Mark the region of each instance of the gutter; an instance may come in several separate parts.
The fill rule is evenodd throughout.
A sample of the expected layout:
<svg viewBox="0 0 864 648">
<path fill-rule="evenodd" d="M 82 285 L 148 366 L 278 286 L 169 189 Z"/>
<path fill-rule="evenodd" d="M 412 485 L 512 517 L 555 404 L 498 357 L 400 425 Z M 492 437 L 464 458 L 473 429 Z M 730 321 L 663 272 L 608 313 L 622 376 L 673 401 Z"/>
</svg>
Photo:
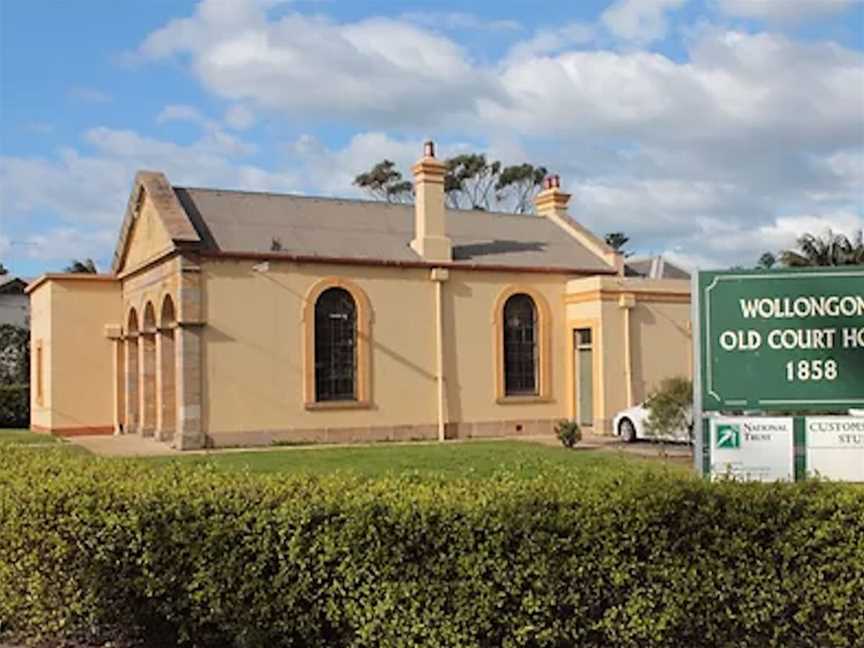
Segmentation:
<svg viewBox="0 0 864 648">
<path fill-rule="evenodd" d="M 507 272 L 553 274 L 604 275 L 618 276 L 616 269 L 595 269 L 554 266 L 513 266 L 509 265 L 448 262 L 408 261 L 343 257 L 333 257 L 273 252 L 242 252 L 211 250 L 202 250 L 198 253 L 202 258 L 230 259 L 264 261 L 282 261 L 298 263 L 312 263 L 382 267 L 459 270 L 485 272 Z"/>
<path fill-rule="evenodd" d="M 28 284 L 24 290 L 25 294 L 29 294 L 44 283 L 50 280 L 65 280 L 107 282 L 113 282 L 118 281 L 118 276 L 111 274 L 75 273 L 45 273 Z"/>
</svg>

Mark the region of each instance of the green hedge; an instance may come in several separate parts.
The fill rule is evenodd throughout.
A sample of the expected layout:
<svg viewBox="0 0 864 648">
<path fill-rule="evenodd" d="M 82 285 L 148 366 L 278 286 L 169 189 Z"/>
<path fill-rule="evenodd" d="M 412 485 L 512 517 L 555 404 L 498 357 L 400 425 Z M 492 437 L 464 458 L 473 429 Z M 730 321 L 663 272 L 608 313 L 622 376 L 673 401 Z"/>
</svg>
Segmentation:
<svg viewBox="0 0 864 648">
<path fill-rule="evenodd" d="M 137 462 L 71 456 L 61 451 L 8 448 L 0 455 L 0 621 L 9 637 L 96 639 L 146 637 L 155 645 L 275 646 L 861 646 L 864 635 L 864 491 L 857 487 L 817 483 L 790 485 L 706 484 L 696 480 L 640 474 L 612 480 L 557 473 L 526 481 L 436 482 L 405 478 L 369 481 L 346 478 L 272 478 L 219 473 L 207 466 L 146 466 Z"/>
<path fill-rule="evenodd" d="M 29 387 L 26 385 L 0 385 L 0 428 L 10 428 L 29 427 L 30 411 L 30 402 Z"/>
</svg>

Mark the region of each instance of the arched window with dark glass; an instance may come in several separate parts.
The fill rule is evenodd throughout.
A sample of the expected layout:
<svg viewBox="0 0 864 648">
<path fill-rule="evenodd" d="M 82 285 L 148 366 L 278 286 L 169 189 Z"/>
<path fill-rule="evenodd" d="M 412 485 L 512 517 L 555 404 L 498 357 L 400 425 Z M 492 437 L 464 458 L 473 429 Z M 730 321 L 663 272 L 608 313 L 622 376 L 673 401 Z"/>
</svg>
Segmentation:
<svg viewBox="0 0 864 648">
<path fill-rule="evenodd" d="M 504 379 L 506 395 L 536 395 L 538 391 L 537 366 L 537 311 L 533 299 L 525 294 L 516 294 L 507 299 L 503 311 Z"/>
<path fill-rule="evenodd" d="M 334 287 L 326 290 L 318 297 L 315 307 L 315 377 L 316 401 L 329 401 L 356 400 L 356 383 L 357 311 L 355 302 L 351 294 L 345 289 Z"/>
</svg>

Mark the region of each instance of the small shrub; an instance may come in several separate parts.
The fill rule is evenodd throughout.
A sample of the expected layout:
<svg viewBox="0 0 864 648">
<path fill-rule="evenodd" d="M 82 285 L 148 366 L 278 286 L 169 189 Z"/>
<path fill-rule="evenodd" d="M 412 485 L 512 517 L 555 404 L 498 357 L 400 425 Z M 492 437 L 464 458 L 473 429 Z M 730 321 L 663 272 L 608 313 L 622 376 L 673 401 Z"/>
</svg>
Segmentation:
<svg viewBox="0 0 864 648">
<path fill-rule="evenodd" d="M 645 428 L 648 435 L 656 438 L 675 434 L 682 430 L 688 430 L 691 423 L 692 411 L 692 383 L 686 379 L 681 377 L 665 378 L 658 388 L 648 397 L 646 404 L 649 414 L 645 422 Z"/>
<path fill-rule="evenodd" d="M 555 431 L 557 437 L 565 448 L 572 448 L 582 440 L 582 434 L 580 426 L 575 421 L 569 420 L 561 420 L 556 424 Z"/>
</svg>

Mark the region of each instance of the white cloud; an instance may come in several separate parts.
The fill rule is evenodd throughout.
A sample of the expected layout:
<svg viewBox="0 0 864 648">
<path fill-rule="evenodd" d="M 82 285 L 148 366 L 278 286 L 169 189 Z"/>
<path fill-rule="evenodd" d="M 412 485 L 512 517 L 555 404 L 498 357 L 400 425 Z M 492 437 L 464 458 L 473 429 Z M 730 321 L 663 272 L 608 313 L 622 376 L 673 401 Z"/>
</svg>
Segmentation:
<svg viewBox="0 0 864 648">
<path fill-rule="evenodd" d="M 840 211 L 782 216 L 757 228 L 716 223 L 711 223 L 694 235 L 679 238 L 666 248 L 657 248 L 668 258 L 689 268 L 720 269 L 740 264 L 746 267 L 754 266 L 763 252 L 770 252 L 776 254 L 783 250 L 795 248 L 797 239 L 804 233 L 823 235 L 829 230 L 852 237 L 856 231 L 864 227 L 864 215 L 850 211 Z"/>
<path fill-rule="evenodd" d="M 227 126 L 236 130 L 246 130 L 252 127 L 256 120 L 254 113 L 248 108 L 242 105 L 234 105 L 227 110 L 224 117 L 224 121 Z"/>
<path fill-rule="evenodd" d="M 175 20 L 148 36 L 139 49 L 141 55 L 153 59 L 177 56 L 187 57 L 195 74 L 208 89 L 228 100 L 254 102 L 263 107 L 306 117 L 373 122 L 391 126 L 441 121 L 451 115 L 471 112 L 476 93 L 489 94 L 494 86 L 492 75 L 472 66 L 465 51 L 453 41 L 403 21 L 376 17 L 352 23 L 337 24 L 324 18 L 292 14 L 271 20 L 257 4 L 246 1 L 226 2 L 204 0 L 193 17 Z"/>
<path fill-rule="evenodd" d="M 584 45 L 593 41 L 596 37 L 596 30 L 594 26 L 584 23 L 571 23 L 560 27 L 543 29 L 539 30 L 530 38 L 519 42 L 512 47 L 508 55 L 508 60 L 524 59 L 540 55 L 556 53 L 573 46 Z"/>
<path fill-rule="evenodd" d="M 744 18 L 761 19 L 772 21 L 796 21 L 815 17 L 832 15 L 845 11 L 862 0 L 716 0 L 720 10 L 727 14 Z"/>
<path fill-rule="evenodd" d="M 363 196 L 362 192 L 353 185 L 353 180 L 356 175 L 370 169 L 374 164 L 384 159 L 393 161 L 406 178 L 411 180 L 410 167 L 420 156 L 422 149 L 422 140 L 403 140 L 395 139 L 382 132 L 357 133 L 341 150 L 328 148 L 315 138 L 309 135 L 302 136 L 289 146 L 289 151 L 299 172 L 306 174 L 309 185 L 326 194 Z"/>
<path fill-rule="evenodd" d="M 666 36 L 668 29 L 667 13 L 683 6 L 687 0 L 618 0 L 601 14 L 601 22 L 615 37 L 637 44 L 647 44 L 662 39 Z"/>
<path fill-rule="evenodd" d="M 0 231 L 0 260 L 6 258 L 9 253 L 11 246 L 11 242 L 9 238 Z"/>
<path fill-rule="evenodd" d="M 475 31 L 480 30 L 498 32 L 509 32 L 521 30 L 521 26 L 518 21 L 505 19 L 489 20 L 471 13 L 454 11 L 450 12 L 436 11 L 417 11 L 403 14 L 402 19 L 422 26 L 450 30 L 470 30 Z"/>
<path fill-rule="evenodd" d="M 173 121 L 185 121 L 202 124 L 208 121 L 199 110 L 193 106 L 181 104 L 172 104 L 164 107 L 156 117 L 157 124 L 162 124 Z"/>
<path fill-rule="evenodd" d="M 106 264 L 114 246 L 134 175 L 140 169 L 163 170 L 171 182 L 180 186 L 205 186 L 291 192 L 299 189 L 298 179 L 291 172 L 276 172 L 239 161 L 250 150 L 248 145 L 222 133 L 209 133 L 187 146 L 143 136 L 133 131 L 101 127 L 88 130 L 84 138 L 94 152 L 85 154 L 76 149 L 67 148 L 48 158 L 0 157 L 0 186 L 5 187 L 0 199 L 0 222 L 23 224 L 29 219 L 36 221 L 46 214 L 56 217 L 63 223 L 44 231 L 25 236 L 8 252 L 19 258 L 66 261 L 73 257 L 90 256 Z"/>
<path fill-rule="evenodd" d="M 94 258 L 100 273 L 108 270 L 109 256 L 116 242 L 118 231 L 109 227 L 85 230 L 73 227 L 59 227 L 27 236 L 21 243 L 25 258 L 42 261 L 68 264 L 72 259 Z"/>
<path fill-rule="evenodd" d="M 799 44 L 778 35 L 710 32 L 692 46 L 688 62 L 680 63 L 659 54 L 644 52 L 572 51 L 553 56 L 513 61 L 499 72 L 509 101 L 480 100 L 480 113 L 484 122 L 535 134 L 554 132 L 560 137 L 573 135 L 631 137 L 643 142 L 659 141 L 665 145 L 683 143 L 702 148 L 741 142 L 754 146 L 811 144 L 835 146 L 859 140 L 864 120 L 860 107 L 864 94 L 864 56 L 832 44 Z"/>
</svg>

